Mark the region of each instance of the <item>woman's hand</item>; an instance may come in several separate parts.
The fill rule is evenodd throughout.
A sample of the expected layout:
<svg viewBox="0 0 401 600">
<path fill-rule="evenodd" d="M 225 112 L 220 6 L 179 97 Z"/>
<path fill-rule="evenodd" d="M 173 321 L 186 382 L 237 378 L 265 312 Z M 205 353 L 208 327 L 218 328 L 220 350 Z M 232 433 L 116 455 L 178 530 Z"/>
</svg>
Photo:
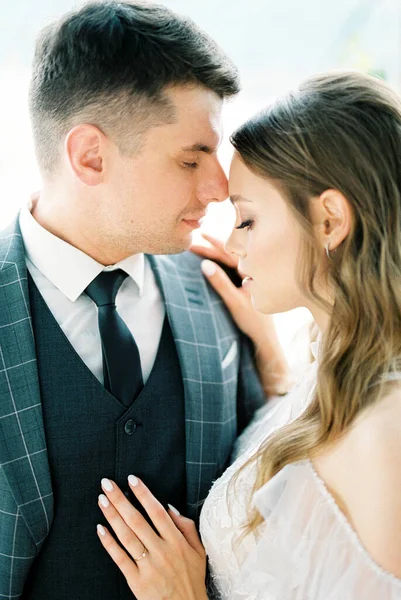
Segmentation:
<svg viewBox="0 0 401 600">
<path fill-rule="evenodd" d="M 272 316 L 263 314 L 254 310 L 249 293 L 242 287 L 238 288 L 233 284 L 224 270 L 213 261 L 217 261 L 233 268 L 238 268 L 238 259 L 225 251 L 222 242 L 208 235 L 203 234 L 204 238 L 209 242 L 209 246 L 196 245 L 190 249 L 195 253 L 208 259 L 202 262 L 202 270 L 207 279 L 224 301 L 238 327 L 253 341 L 256 351 L 256 359 L 261 381 L 267 395 L 284 394 L 290 389 L 292 383 L 289 373 L 288 365 L 279 341 Z"/>
<path fill-rule="evenodd" d="M 202 271 L 214 288 L 222 298 L 238 327 L 257 345 L 266 338 L 266 332 L 270 335 L 275 335 L 272 317 L 258 312 L 254 309 L 249 294 L 244 288 L 235 286 L 222 268 L 213 261 L 218 261 L 233 269 L 238 269 L 238 259 L 233 255 L 226 252 L 222 242 L 204 233 L 203 236 L 210 244 L 210 246 L 192 246 L 191 251 L 208 259 L 202 262 Z M 241 272 L 237 272 L 241 277 Z"/>
<path fill-rule="evenodd" d="M 118 539 L 127 552 L 123 550 L 106 529 L 98 524 L 98 535 L 103 546 L 123 573 L 132 592 L 140 600 L 207 600 L 205 583 L 206 567 L 206 555 L 193 521 L 182 516 L 171 506 L 168 513 L 141 480 L 131 475 L 128 479 L 130 487 L 152 521 L 158 533 L 152 528 L 138 510 L 133 507 L 115 483 L 107 479 L 102 479 L 102 487 L 104 494 L 99 495 L 99 506 Z"/>
</svg>

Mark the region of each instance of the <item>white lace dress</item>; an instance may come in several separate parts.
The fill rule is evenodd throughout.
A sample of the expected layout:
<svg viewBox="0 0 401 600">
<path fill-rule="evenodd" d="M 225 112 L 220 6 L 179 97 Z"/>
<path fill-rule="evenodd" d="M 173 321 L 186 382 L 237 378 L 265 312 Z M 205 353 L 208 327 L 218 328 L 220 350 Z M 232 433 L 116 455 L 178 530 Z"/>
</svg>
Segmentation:
<svg viewBox="0 0 401 600">
<path fill-rule="evenodd" d="M 202 539 L 208 554 L 213 587 L 209 597 L 234 600 L 401 600 L 401 580 L 386 572 L 372 560 L 349 523 L 309 461 L 305 460 L 286 466 L 254 495 L 253 501 L 264 518 L 264 522 L 258 529 L 256 536 L 252 534 L 239 541 L 240 526 L 245 522 L 247 501 L 255 479 L 255 470 L 252 466 L 242 472 L 237 482 L 234 493 L 228 484 L 235 473 L 269 434 L 302 413 L 308 403 L 315 384 L 317 366 L 313 363 L 300 383 L 288 396 L 272 400 L 256 414 L 255 419 L 238 440 L 234 453 L 234 462 L 212 488 L 202 510 L 200 525 Z"/>
</svg>

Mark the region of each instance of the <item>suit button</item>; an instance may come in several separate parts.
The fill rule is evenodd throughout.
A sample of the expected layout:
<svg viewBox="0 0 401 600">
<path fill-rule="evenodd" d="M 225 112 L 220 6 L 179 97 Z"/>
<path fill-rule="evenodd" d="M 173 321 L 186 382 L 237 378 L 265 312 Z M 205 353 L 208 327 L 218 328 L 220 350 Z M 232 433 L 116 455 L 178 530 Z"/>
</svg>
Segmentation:
<svg viewBox="0 0 401 600">
<path fill-rule="evenodd" d="M 130 419 L 125 423 L 124 428 L 124 430 L 127 435 L 132 435 L 136 429 L 137 428 L 137 424 L 131 419 Z"/>
</svg>

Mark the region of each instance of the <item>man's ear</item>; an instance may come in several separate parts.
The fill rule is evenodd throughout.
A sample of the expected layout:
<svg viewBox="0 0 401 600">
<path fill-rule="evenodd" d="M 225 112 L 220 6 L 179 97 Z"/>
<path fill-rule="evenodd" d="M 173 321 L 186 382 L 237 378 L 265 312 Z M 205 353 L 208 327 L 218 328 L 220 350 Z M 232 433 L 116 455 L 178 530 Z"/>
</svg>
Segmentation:
<svg viewBox="0 0 401 600">
<path fill-rule="evenodd" d="M 65 148 L 69 163 L 77 178 L 84 184 L 90 186 L 94 186 L 103 182 L 104 178 L 104 151 L 106 139 L 104 135 L 96 126 L 89 124 L 80 124 L 69 131 L 65 140 Z"/>
<path fill-rule="evenodd" d="M 337 249 L 348 235 L 351 229 L 352 219 L 352 210 L 349 202 L 345 196 L 337 190 L 333 189 L 329 189 L 324 191 L 321 195 L 312 199 L 312 204 L 311 208 L 313 225 L 316 232 L 317 241 L 321 245 L 322 249 L 327 249 L 332 252 Z"/>
</svg>

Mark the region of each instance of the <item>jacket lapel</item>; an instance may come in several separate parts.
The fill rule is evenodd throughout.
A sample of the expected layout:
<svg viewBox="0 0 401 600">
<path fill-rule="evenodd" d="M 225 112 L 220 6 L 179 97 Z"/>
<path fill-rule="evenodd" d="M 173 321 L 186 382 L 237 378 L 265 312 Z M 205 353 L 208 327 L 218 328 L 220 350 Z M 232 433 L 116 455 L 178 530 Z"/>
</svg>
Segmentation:
<svg viewBox="0 0 401 600">
<path fill-rule="evenodd" d="M 0 234 L 0 466 L 5 475 L 16 503 L 36 544 L 40 545 L 48 533 L 53 513 L 53 501 L 40 395 L 35 348 L 29 304 L 29 297 L 24 247 L 17 219 L 4 231 Z"/>
<path fill-rule="evenodd" d="M 218 460 L 221 430 L 223 389 L 220 346 L 217 339 L 210 298 L 205 281 L 200 271 L 198 260 L 194 256 L 194 269 L 190 269 L 190 261 L 187 254 L 172 258 L 167 256 L 148 256 L 165 302 L 166 309 L 179 357 L 184 386 L 185 402 L 187 500 L 189 517 L 197 519 L 201 503 L 206 496 L 219 468 Z"/>
</svg>

